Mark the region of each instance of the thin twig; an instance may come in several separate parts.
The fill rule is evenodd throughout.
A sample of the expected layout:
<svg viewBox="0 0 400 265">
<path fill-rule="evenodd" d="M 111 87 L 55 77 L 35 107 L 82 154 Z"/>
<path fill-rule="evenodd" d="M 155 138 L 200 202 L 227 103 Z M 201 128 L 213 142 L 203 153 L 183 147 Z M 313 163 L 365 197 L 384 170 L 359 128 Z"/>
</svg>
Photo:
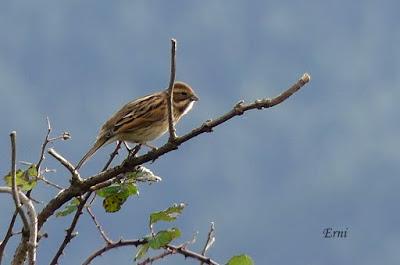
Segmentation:
<svg viewBox="0 0 400 265">
<path fill-rule="evenodd" d="M 29 264 L 35 264 L 36 260 L 36 253 L 37 231 L 38 231 L 37 226 L 38 225 L 36 212 L 32 202 L 22 191 L 18 191 L 18 196 L 21 202 L 26 208 L 27 215 L 29 218 L 28 225 L 28 229 L 24 230 L 22 238 L 20 243 L 14 256 L 13 264 L 17 265 L 18 264 L 23 264 L 26 256 L 26 252 L 29 251 Z M 13 197 L 13 192 L 12 188 L 8 187 L 0 187 L 0 193 L 10 193 Z"/>
<path fill-rule="evenodd" d="M 53 187 L 59 190 L 64 190 L 64 188 L 59 185 L 48 180 L 42 175 L 41 175 L 37 178 L 42 181 L 48 185 Z"/>
<path fill-rule="evenodd" d="M 136 247 L 143 244 L 147 243 L 147 241 L 143 239 L 138 239 L 134 240 L 120 240 L 114 243 L 106 245 L 93 253 L 81 264 L 84 265 L 89 265 L 95 258 L 100 256 L 104 253 L 112 249 L 121 247 L 126 246 L 134 246 Z"/>
<path fill-rule="evenodd" d="M 18 215 L 18 211 L 16 210 L 15 210 L 10 222 L 10 223 L 7 230 L 6 234 L 0 244 L 0 265 L 1 265 L 4 252 L 6 246 L 10 238 L 14 235 L 15 235 L 13 232 L 13 227 L 15 223 L 17 215 Z"/>
<path fill-rule="evenodd" d="M 176 71 L 176 41 L 175 39 L 171 39 L 171 61 L 170 78 L 168 90 L 168 98 L 167 102 L 168 110 L 169 133 L 169 142 L 174 142 L 176 135 L 173 116 L 173 89 L 175 81 Z"/>
<path fill-rule="evenodd" d="M 90 188 L 91 191 L 96 191 L 103 188 L 107 187 L 117 182 L 125 177 L 125 175 L 121 174 L 113 178 L 97 184 Z"/>
<path fill-rule="evenodd" d="M 10 133 L 11 143 L 11 170 L 12 190 L 12 194 L 16 209 L 18 212 L 23 222 L 25 231 L 29 231 L 29 223 L 24 211 L 21 207 L 21 204 L 19 194 L 19 190 L 16 184 L 16 132 L 14 131 Z"/>
<path fill-rule="evenodd" d="M 61 255 L 62 255 L 65 248 L 71 240 L 74 237 L 73 232 L 82 213 L 84 207 L 92 192 L 88 192 L 85 196 L 80 202 L 80 203 L 77 208 L 76 212 L 70 226 L 66 231 L 66 235 L 56 254 L 53 258 L 50 264 L 50 265 L 54 265 L 58 264 L 58 260 Z"/>
<path fill-rule="evenodd" d="M 103 171 L 107 170 L 109 166 L 115 157 L 117 155 L 122 143 L 126 143 L 122 141 L 118 141 L 118 142 L 115 149 L 114 150 L 110 155 L 109 159 L 106 163 L 102 170 Z M 96 192 L 93 197 L 89 203 L 89 205 L 92 205 L 96 197 Z M 94 191 L 93 189 L 92 191 Z"/>
<path fill-rule="evenodd" d="M 117 154 L 118 156 L 118 152 L 122 143 L 122 141 L 118 141 L 118 142 L 115 149 L 114 150 L 110 155 L 109 159 L 106 163 L 102 170 L 103 171 L 107 170 L 109 166 L 115 157 Z"/>
<path fill-rule="evenodd" d="M 100 234 L 106 243 L 107 244 L 112 244 L 113 242 L 106 234 L 97 220 L 93 212 L 92 211 L 90 206 L 87 206 L 86 209 L 94 223 Z"/>
<path fill-rule="evenodd" d="M 50 122 L 49 117 L 46 117 L 47 123 L 47 133 L 45 137 L 45 139 L 42 145 L 41 150 L 39 161 L 37 163 L 36 168 L 39 172 L 40 170 L 40 166 L 42 162 L 45 158 L 44 154 L 46 149 L 47 144 L 51 141 L 49 141 L 49 136 L 52 130 Z"/>
<path fill-rule="evenodd" d="M 16 209 L 18 212 L 23 222 L 24 227 L 23 229 L 25 233 L 21 239 L 20 248 L 17 248 L 14 258 L 13 264 L 17 265 L 24 261 L 26 256 L 26 251 L 28 248 L 28 244 L 29 238 L 27 235 L 28 231 L 30 234 L 30 225 L 27 217 L 24 212 L 20 201 L 19 190 L 16 184 L 16 132 L 14 131 L 10 133 L 11 143 L 11 169 L 12 191 L 12 195 L 15 205 Z M 31 265 L 35 263 L 35 256 L 30 255 L 29 261 Z"/>
<path fill-rule="evenodd" d="M 74 197 L 83 194 L 89 190 L 95 185 L 116 177 L 121 174 L 131 171 L 137 166 L 156 159 L 161 156 L 172 151 L 176 150 L 176 146 L 184 143 L 201 134 L 208 132 L 212 132 L 213 128 L 218 126 L 237 116 L 241 115 L 247 111 L 254 109 L 260 109 L 273 107 L 283 102 L 310 81 L 310 77 L 308 74 L 304 74 L 298 81 L 281 94 L 271 99 L 267 98 L 258 100 L 249 104 L 238 104 L 231 110 L 214 120 L 209 120 L 185 135 L 176 138 L 173 144 L 168 141 L 164 146 L 137 157 L 131 157 L 118 166 L 99 173 L 84 180 L 79 187 L 71 187 L 58 194 L 58 196 L 49 202 L 38 216 L 39 228 L 43 225 L 50 216 L 60 207 L 65 203 Z"/>
<path fill-rule="evenodd" d="M 189 257 L 197 260 L 206 264 L 211 265 L 218 265 L 220 264 L 210 258 L 180 246 L 177 246 L 169 244 L 165 247 L 177 253 L 182 254 L 185 258 Z"/>
<path fill-rule="evenodd" d="M 207 240 L 201 253 L 204 256 L 208 250 L 213 244 L 215 241 L 215 227 L 214 222 L 211 222 L 210 229 L 207 236 Z M 203 260 L 200 264 L 201 265 L 205 264 L 204 263 Z"/>
<path fill-rule="evenodd" d="M 58 153 L 52 148 L 48 148 L 48 153 L 51 155 L 63 165 L 72 175 L 72 182 L 75 183 L 80 183 L 82 180 L 80 176 L 78 171 L 75 168 L 70 162 Z"/>
<path fill-rule="evenodd" d="M 175 253 L 171 250 L 166 249 L 163 253 L 162 253 L 153 257 L 149 257 L 144 260 L 141 262 L 137 263 L 137 265 L 142 265 L 151 264 L 156 261 L 162 259 L 167 256 L 170 255 L 174 254 Z"/>
</svg>

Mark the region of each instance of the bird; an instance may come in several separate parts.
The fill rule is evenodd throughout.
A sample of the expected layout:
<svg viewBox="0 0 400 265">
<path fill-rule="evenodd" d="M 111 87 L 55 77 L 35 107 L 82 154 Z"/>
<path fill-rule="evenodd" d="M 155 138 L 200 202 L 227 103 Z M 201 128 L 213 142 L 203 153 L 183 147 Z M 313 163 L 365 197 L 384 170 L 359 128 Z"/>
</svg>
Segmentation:
<svg viewBox="0 0 400 265">
<path fill-rule="evenodd" d="M 148 142 L 155 140 L 167 132 L 169 128 L 168 113 L 168 89 L 130 101 L 108 119 L 101 127 L 95 142 L 89 150 L 78 163 L 75 169 L 78 169 L 103 146 L 116 141 L 123 141 L 131 143 L 141 144 L 149 146 Z M 186 114 L 192 109 L 194 102 L 199 100 L 193 89 L 187 84 L 181 81 L 175 81 L 173 87 L 172 99 L 173 113 L 173 122 L 175 124 Z"/>
</svg>

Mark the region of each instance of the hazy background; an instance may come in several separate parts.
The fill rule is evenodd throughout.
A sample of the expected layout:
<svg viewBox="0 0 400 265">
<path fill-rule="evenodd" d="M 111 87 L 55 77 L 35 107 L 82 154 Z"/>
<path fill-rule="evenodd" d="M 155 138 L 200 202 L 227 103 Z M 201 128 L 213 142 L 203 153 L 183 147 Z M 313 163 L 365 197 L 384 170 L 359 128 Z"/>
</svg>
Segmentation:
<svg viewBox="0 0 400 265">
<path fill-rule="evenodd" d="M 18 135 L 18 160 L 36 162 L 46 129 L 45 117 L 50 116 L 55 134 L 69 130 L 73 139 L 55 144 L 56 150 L 72 161 L 78 161 L 94 140 L 100 125 L 123 104 L 132 99 L 164 88 L 168 85 L 171 36 L 178 40 L 177 79 L 186 81 L 194 87 L 201 99 L 190 114 L 176 128 L 181 135 L 206 120 L 224 113 L 240 99 L 251 101 L 259 97 L 274 96 L 293 83 L 305 72 L 311 73 L 312 82 L 297 94 L 273 109 L 251 112 L 219 127 L 211 134 L 201 135 L 148 166 L 164 181 L 151 186 L 140 185 L 140 198 L 130 198 L 119 213 L 105 214 L 98 200 L 94 211 L 112 239 L 140 237 L 147 233 L 148 213 L 166 208 L 173 202 L 186 202 L 188 206 L 175 224 L 158 225 L 157 229 L 178 225 L 184 232 L 182 240 L 190 239 L 199 230 L 198 242 L 189 248 L 201 250 L 211 221 L 216 223 L 216 243 L 208 254 L 223 264 L 233 255 L 244 252 L 252 256 L 257 264 L 323 265 L 338 264 L 396 264 L 400 263 L 399 161 L 400 33 L 399 1 L 223 1 L 213 0 L 191 1 L 7 1 L 0 2 L 0 174 L 5 175 L 9 170 L 9 132 L 16 129 Z M 79 235 L 66 249 L 60 264 L 79 264 L 103 243 L 88 216 L 83 216 L 78 226 Z M 50 237 L 42 241 L 39 249 L 38 264 L 48 264 L 63 238 L 71 217 L 50 219 L 43 229 Z M 132 264 L 136 249 L 122 248 L 107 253 L 92 264 Z M 9 196 L 1 194 L 0 237 L 4 234 L 14 207 Z M 87 163 L 81 174 L 93 174 L 104 164 L 113 146 L 108 146 Z M 45 166 L 58 169 L 57 174 L 48 174 L 47 178 L 66 186 L 69 174 L 48 156 Z M 323 239 L 322 230 L 328 227 L 350 230 L 347 239 Z M 33 193 L 35 198 L 46 201 L 58 192 L 41 184 Z M 163 260 L 160 264 L 198 264 L 177 255 Z M 9 262 L 14 250 L 11 243 L 6 253 L 5 264 Z M 166 137 L 154 143 L 160 147 Z"/>
</svg>

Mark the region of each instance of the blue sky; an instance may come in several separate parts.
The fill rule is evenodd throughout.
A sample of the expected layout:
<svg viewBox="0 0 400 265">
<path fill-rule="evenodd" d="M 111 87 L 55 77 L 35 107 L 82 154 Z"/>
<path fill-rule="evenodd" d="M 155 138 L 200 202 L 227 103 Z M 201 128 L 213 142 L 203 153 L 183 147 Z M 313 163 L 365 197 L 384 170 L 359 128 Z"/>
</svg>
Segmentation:
<svg viewBox="0 0 400 265">
<path fill-rule="evenodd" d="M 223 264 L 230 256 L 243 252 L 252 256 L 257 264 L 399 264 L 398 247 L 400 240 L 398 205 L 400 132 L 398 100 L 400 93 L 400 60 L 399 3 L 395 1 L 137 1 L 7 1 L 0 3 L 0 124 L 0 171 L 3 176 L 9 169 L 9 132 L 16 129 L 18 136 L 18 160 L 37 161 L 40 146 L 46 130 L 45 116 L 50 116 L 55 134 L 68 130 L 72 136 L 71 141 L 55 143 L 55 148 L 73 162 L 78 161 L 92 143 L 101 124 L 125 102 L 168 86 L 170 37 L 178 39 L 177 78 L 191 84 L 201 99 L 193 110 L 177 127 L 179 135 L 228 110 L 241 98 L 247 101 L 274 96 L 297 80 L 305 71 L 311 74 L 312 82 L 293 97 L 273 109 L 252 112 L 218 127 L 214 133 L 200 136 L 182 146 L 179 151 L 168 154 L 149 166 L 164 182 L 151 186 L 141 185 L 140 198 L 129 200 L 124 208 L 116 214 L 104 214 L 99 200 L 94 210 L 112 239 L 140 237 L 146 233 L 148 213 L 168 207 L 173 202 L 185 202 L 189 205 L 176 223 L 184 232 L 183 239 L 189 239 L 199 230 L 198 243 L 191 248 L 198 250 L 202 248 L 211 220 L 216 224 L 216 243 L 208 254 Z M 60 264 L 78 264 L 102 243 L 89 218 L 83 217 L 78 227 L 79 235 L 68 247 Z M 51 236 L 42 242 L 39 251 L 39 264 L 47 264 L 58 245 L 70 220 L 51 218 L 43 230 Z M 92 264 L 131 264 L 134 250 L 126 248 L 108 253 Z M 94 174 L 107 158 L 112 145 L 98 152 L 82 169 L 84 175 Z M 3 236 L 12 208 L 12 201 L 2 194 L 0 225 Z M 349 229 L 349 238 L 332 240 L 322 238 L 322 230 L 328 227 Z M 68 173 L 49 157 L 45 165 L 58 169 L 57 174 L 48 175 L 49 179 L 67 186 Z M 57 192 L 41 185 L 33 194 L 38 199 L 46 201 Z M 165 259 L 161 264 L 193 264 L 178 256 Z M 162 138 L 154 143 L 161 146 L 167 139 Z M 10 248 L 6 260 L 13 256 Z"/>
</svg>

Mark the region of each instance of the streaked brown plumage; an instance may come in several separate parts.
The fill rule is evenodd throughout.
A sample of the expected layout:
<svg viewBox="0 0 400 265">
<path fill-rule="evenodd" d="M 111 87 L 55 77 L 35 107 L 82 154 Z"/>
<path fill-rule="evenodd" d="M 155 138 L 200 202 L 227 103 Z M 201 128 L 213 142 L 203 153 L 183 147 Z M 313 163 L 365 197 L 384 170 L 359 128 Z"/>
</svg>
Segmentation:
<svg viewBox="0 0 400 265">
<path fill-rule="evenodd" d="M 93 147 L 89 150 L 77 165 L 76 169 L 80 168 L 86 160 L 90 158 L 98 149 L 104 145 L 117 141 L 124 141 L 134 143 L 145 144 L 161 136 L 168 131 L 167 89 L 132 101 L 125 105 L 109 119 L 102 126 Z M 175 125 L 192 107 L 193 103 L 199 99 L 190 86 L 182 82 L 178 81 L 174 83 L 173 96 L 173 117 Z"/>
</svg>

